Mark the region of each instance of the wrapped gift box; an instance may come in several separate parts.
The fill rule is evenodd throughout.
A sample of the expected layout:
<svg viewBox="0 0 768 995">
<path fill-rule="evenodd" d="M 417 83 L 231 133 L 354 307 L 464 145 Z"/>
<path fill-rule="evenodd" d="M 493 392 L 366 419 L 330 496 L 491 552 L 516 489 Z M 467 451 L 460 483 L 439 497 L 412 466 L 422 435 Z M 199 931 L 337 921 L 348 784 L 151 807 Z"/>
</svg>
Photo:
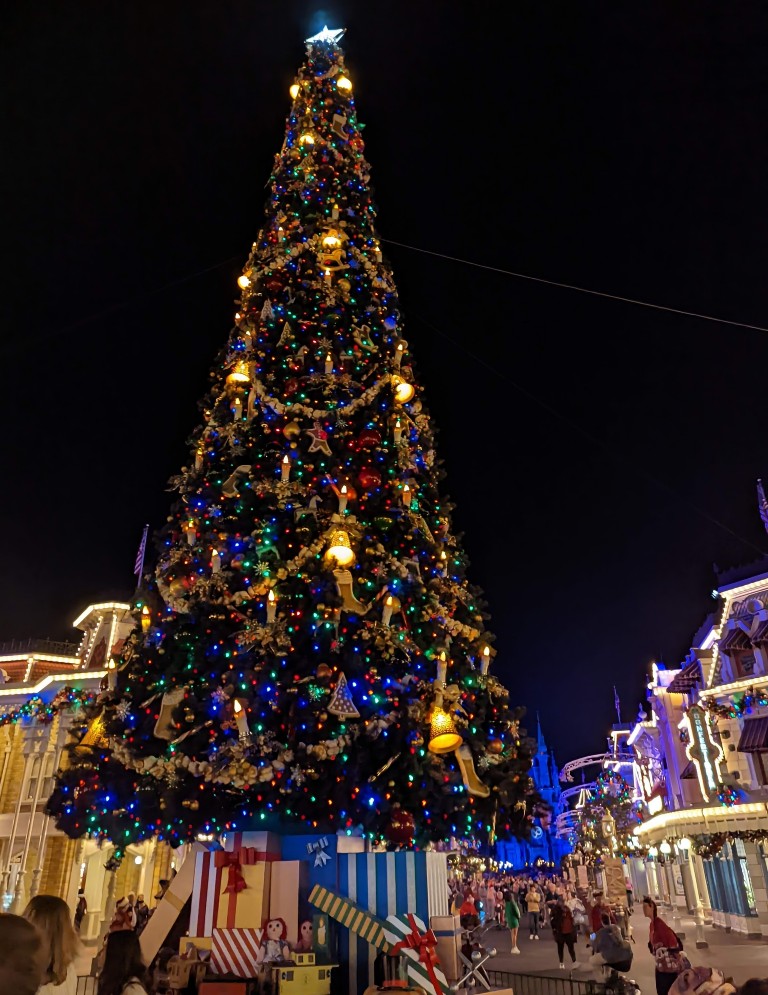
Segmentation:
<svg viewBox="0 0 768 995">
<path fill-rule="evenodd" d="M 285 860 L 271 863 L 271 875 L 269 905 L 269 919 L 282 918 L 286 925 L 286 938 L 291 947 L 297 944 L 300 919 L 300 909 L 304 909 L 308 894 L 308 866 L 306 861 L 298 860 Z"/>
<path fill-rule="evenodd" d="M 140 935 L 140 945 L 145 963 L 151 964 L 193 892 L 197 857 L 209 856 L 204 844 L 196 842 L 191 844 L 181 865 Z"/>
<path fill-rule="evenodd" d="M 283 860 L 301 860 L 306 862 L 308 867 L 308 876 L 307 883 L 310 888 L 317 884 L 332 890 L 337 889 L 339 872 L 338 859 L 339 855 L 362 852 L 366 849 L 363 837 L 331 834 L 309 834 L 307 835 L 289 835 L 281 838 L 281 852 Z"/>
<path fill-rule="evenodd" d="M 449 995 L 450 988 L 436 952 L 437 941 L 432 929 L 428 930 L 420 918 L 411 913 L 398 915 L 390 915 L 387 919 L 386 937 L 390 943 L 389 955 L 399 954 L 407 958 L 406 963 L 407 976 L 413 985 L 422 987 L 429 995 Z"/>
<path fill-rule="evenodd" d="M 273 832 L 258 831 L 235 831 L 223 834 L 220 840 L 225 851 L 232 852 L 245 848 L 254 850 L 262 855 L 260 859 L 270 861 L 281 860 L 281 837 Z"/>
<path fill-rule="evenodd" d="M 348 898 L 382 920 L 408 909 L 426 924 L 433 916 L 448 916 L 447 853 L 428 851 L 399 851 L 383 853 L 356 853 L 339 855 L 339 893 Z M 362 938 L 342 929 L 339 933 L 339 960 L 349 971 L 345 986 L 349 992 L 361 991 L 374 982 L 375 950 Z"/>
<path fill-rule="evenodd" d="M 211 936 L 214 928 L 227 929 L 261 927 L 269 912 L 269 895 L 272 863 L 260 858 L 258 850 L 243 848 L 235 852 L 221 850 L 196 854 L 190 925 L 190 933 L 199 936 Z"/>
<path fill-rule="evenodd" d="M 449 981 L 457 981 L 465 971 L 460 970 L 463 965 L 459 958 L 462 940 L 461 935 L 462 931 L 459 916 L 432 916 L 430 922 L 431 928 L 435 935 L 437 942 L 436 951 L 442 967 Z"/>
<path fill-rule="evenodd" d="M 198 991 L 198 995 L 256 995 L 258 987 L 256 982 L 246 981 L 235 979 L 230 979 L 214 980 L 206 979 L 201 982 Z"/>
<path fill-rule="evenodd" d="M 263 930 L 259 929 L 214 929 L 212 938 L 211 969 L 214 974 L 231 974 L 240 978 L 251 979 L 256 977 L 259 969 L 260 948 Z"/>
</svg>

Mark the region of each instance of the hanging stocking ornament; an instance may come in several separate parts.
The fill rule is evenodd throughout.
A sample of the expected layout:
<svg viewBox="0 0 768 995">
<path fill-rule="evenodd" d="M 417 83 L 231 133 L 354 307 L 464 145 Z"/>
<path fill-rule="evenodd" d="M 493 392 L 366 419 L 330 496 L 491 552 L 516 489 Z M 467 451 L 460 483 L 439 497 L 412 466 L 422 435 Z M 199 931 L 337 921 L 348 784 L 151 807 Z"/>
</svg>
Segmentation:
<svg viewBox="0 0 768 995">
<path fill-rule="evenodd" d="M 366 605 L 356 599 L 353 589 L 353 579 L 350 570 L 334 570 L 333 572 L 336 579 L 337 589 L 340 596 L 343 600 L 342 609 L 353 614 L 363 615 L 368 612 L 370 605 Z"/>
<path fill-rule="evenodd" d="M 183 699 L 185 694 L 185 687 L 180 687 L 163 694 L 158 717 L 153 731 L 156 738 L 169 741 L 176 737 L 177 727 L 173 720 L 173 712 Z"/>
<path fill-rule="evenodd" d="M 222 496 L 230 498 L 239 497 L 239 492 L 237 486 L 239 478 L 249 473 L 251 468 L 250 465 L 244 464 L 237 467 L 229 477 L 222 483 Z"/>
<path fill-rule="evenodd" d="M 470 795 L 477 797 L 485 798 L 490 795 L 490 789 L 478 777 L 474 765 L 474 758 L 471 749 L 467 743 L 463 743 L 455 752 L 464 783 Z"/>
<path fill-rule="evenodd" d="M 331 713 L 342 719 L 360 718 L 360 714 L 353 701 L 345 675 L 341 673 L 331 700 L 326 710 Z"/>
</svg>

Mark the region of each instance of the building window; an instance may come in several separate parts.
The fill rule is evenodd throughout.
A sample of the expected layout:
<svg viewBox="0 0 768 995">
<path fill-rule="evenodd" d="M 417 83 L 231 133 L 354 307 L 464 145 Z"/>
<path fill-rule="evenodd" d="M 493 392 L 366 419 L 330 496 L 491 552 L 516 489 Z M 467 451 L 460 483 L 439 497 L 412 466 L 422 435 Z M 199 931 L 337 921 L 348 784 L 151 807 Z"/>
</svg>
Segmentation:
<svg viewBox="0 0 768 995">
<path fill-rule="evenodd" d="M 713 859 L 704 859 L 703 864 L 710 901 L 711 907 L 720 912 L 725 912 L 726 910 L 719 871 L 718 862 Z"/>
<path fill-rule="evenodd" d="M 751 754 L 753 764 L 756 783 L 763 786 L 768 786 L 768 751 L 756 751 Z"/>
<path fill-rule="evenodd" d="M 755 653 L 752 651 L 742 651 L 737 656 L 735 661 L 737 677 L 748 677 L 753 675 L 755 671 Z"/>
<path fill-rule="evenodd" d="M 737 867 L 739 868 L 744 891 L 749 916 L 756 916 L 757 912 L 754 892 L 749 871 L 744 841 L 736 838 L 734 847 Z"/>
<path fill-rule="evenodd" d="M 763 874 L 765 881 L 766 888 L 768 888 L 768 843 L 764 841 L 758 844 L 758 853 Z"/>
<path fill-rule="evenodd" d="M 39 801 L 47 800 L 53 789 L 53 781 L 55 762 L 55 757 L 53 753 L 48 752 L 41 755 L 36 755 L 33 760 L 25 791 L 21 794 L 24 801 L 33 802 L 37 791 L 37 784 L 42 772 L 43 782 L 40 788 Z"/>
</svg>

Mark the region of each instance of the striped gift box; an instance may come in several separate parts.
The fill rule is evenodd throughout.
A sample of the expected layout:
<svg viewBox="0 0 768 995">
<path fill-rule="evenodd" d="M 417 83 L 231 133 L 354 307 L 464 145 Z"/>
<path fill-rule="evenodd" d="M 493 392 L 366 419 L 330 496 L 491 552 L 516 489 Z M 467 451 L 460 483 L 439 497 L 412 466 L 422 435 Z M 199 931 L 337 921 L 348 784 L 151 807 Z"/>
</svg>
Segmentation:
<svg viewBox="0 0 768 995">
<path fill-rule="evenodd" d="M 214 928 L 228 929 L 249 928 L 256 923 L 262 923 L 268 914 L 270 878 L 272 864 L 261 859 L 264 854 L 253 849 L 245 848 L 237 852 L 239 870 L 245 881 L 245 888 L 240 891 L 226 892 L 234 869 L 228 862 L 235 855 L 221 850 L 198 853 L 195 858 L 194 881 L 190 919 L 190 933 L 199 936 L 211 936 Z"/>
<path fill-rule="evenodd" d="M 386 923 L 365 911 L 358 905 L 319 885 L 315 885 L 310 892 L 309 901 L 320 910 L 377 949 L 387 949 L 388 945 L 386 938 Z"/>
<path fill-rule="evenodd" d="M 433 995 L 449 995 L 449 986 L 445 975 L 441 969 L 436 954 L 437 941 L 433 932 L 427 929 L 423 921 L 413 914 L 408 913 L 404 915 L 393 915 L 388 917 L 385 935 L 390 944 L 390 953 L 399 953 L 407 957 L 407 975 L 416 986 L 420 986 Z"/>
<path fill-rule="evenodd" d="M 402 915 L 410 911 L 424 922 L 430 922 L 432 916 L 448 916 L 447 853 L 433 852 L 398 851 L 382 853 L 352 853 L 339 855 L 339 893 L 382 921 L 391 915 Z M 339 932 L 339 975 L 348 970 L 345 987 L 350 992 L 361 991 L 374 982 L 374 963 L 377 951 L 362 938 L 342 928 Z"/>
<path fill-rule="evenodd" d="M 263 933 L 263 929 L 213 929 L 210 967 L 214 974 L 232 974 L 240 978 L 255 978 L 258 972 L 258 958 L 260 945 Z"/>
</svg>

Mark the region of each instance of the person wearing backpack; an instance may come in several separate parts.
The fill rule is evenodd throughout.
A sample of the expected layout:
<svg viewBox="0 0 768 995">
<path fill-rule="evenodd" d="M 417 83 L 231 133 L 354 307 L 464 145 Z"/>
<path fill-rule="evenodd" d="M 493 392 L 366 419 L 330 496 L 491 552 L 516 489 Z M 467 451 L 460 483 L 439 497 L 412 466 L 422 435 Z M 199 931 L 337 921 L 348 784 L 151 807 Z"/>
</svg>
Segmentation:
<svg viewBox="0 0 768 995">
<path fill-rule="evenodd" d="M 592 944 L 593 953 L 590 959 L 591 966 L 600 966 L 604 964 L 620 972 L 625 972 L 631 969 L 633 957 L 631 943 L 623 937 L 620 928 L 615 924 L 611 923 L 610 918 L 607 914 L 603 913 L 600 927 Z"/>
</svg>

